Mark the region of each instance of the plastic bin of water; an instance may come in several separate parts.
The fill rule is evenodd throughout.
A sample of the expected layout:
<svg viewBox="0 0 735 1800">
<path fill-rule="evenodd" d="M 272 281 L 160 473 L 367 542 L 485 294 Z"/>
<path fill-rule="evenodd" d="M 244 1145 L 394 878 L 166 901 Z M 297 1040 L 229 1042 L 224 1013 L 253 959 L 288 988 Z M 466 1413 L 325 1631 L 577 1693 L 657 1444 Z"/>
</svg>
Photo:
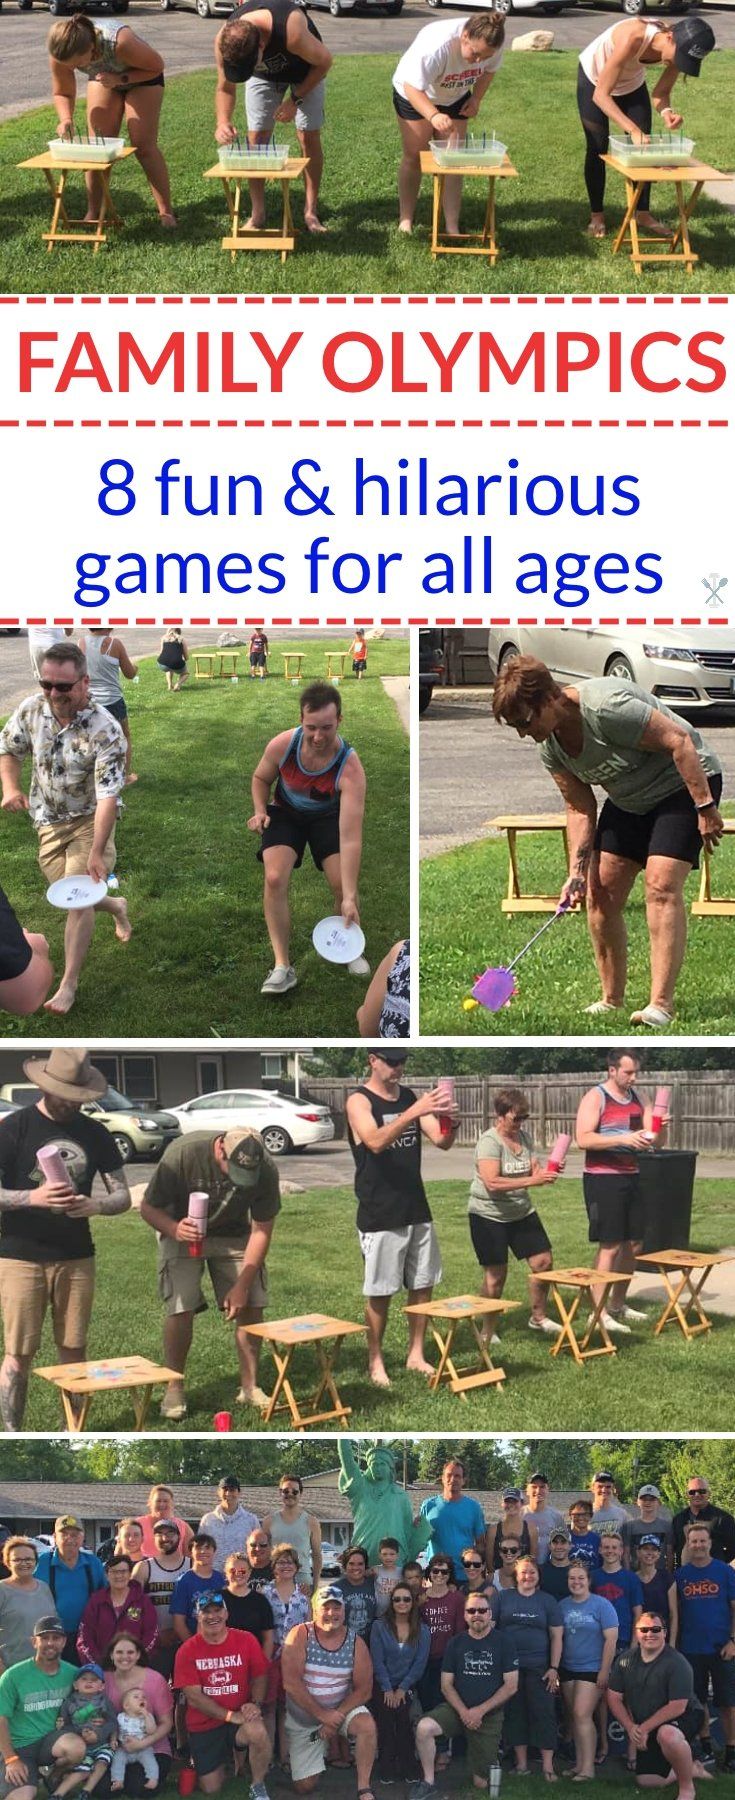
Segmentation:
<svg viewBox="0 0 735 1800">
<path fill-rule="evenodd" d="M 628 136 L 618 137 L 610 135 L 610 153 L 622 162 L 632 167 L 679 166 L 691 159 L 695 146 L 694 141 L 678 133 L 653 136 L 648 144 L 635 147 Z"/>
<path fill-rule="evenodd" d="M 289 160 L 290 150 L 288 145 L 272 143 L 252 146 L 227 145 L 220 148 L 220 162 L 222 166 L 234 172 L 263 172 L 283 170 Z"/>
<path fill-rule="evenodd" d="M 56 139 L 48 142 L 48 148 L 52 158 L 58 160 L 107 163 L 119 156 L 126 146 L 123 137 L 101 137 L 90 142 L 82 142 L 78 140 Z"/>
<path fill-rule="evenodd" d="M 488 138 L 484 135 L 468 136 L 462 141 L 453 143 L 444 139 L 431 141 L 430 147 L 436 162 L 442 167 L 458 170 L 469 167 L 485 167 L 490 168 L 499 166 L 505 158 L 507 146 L 495 137 Z"/>
</svg>

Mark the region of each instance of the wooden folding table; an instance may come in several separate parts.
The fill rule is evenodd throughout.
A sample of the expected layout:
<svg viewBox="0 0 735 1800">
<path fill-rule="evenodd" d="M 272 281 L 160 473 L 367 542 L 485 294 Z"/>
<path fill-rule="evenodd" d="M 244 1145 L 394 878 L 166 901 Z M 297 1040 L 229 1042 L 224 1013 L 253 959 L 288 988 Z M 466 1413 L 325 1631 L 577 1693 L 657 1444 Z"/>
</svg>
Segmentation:
<svg viewBox="0 0 735 1800">
<path fill-rule="evenodd" d="M 306 653 L 289 652 L 291 653 L 282 653 L 284 664 L 284 677 L 287 682 L 299 683 L 303 678 L 302 673 L 302 664 Z M 296 671 L 295 676 L 292 672 L 292 665 L 296 665 Z"/>
<path fill-rule="evenodd" d="M 623 1273 L 602 1272 L 595 1269 L 581 1268 L 555 1269 L 541 1273 L 535 1271 L 534 1279 L 546 1284 L 558 1310 L 560 1321 L 559 1337 L 549 1353 L 556 1358 L 564 1348 L 569 1349 L 579 1367 L 593 1357 L 616 1354 L 618 1348 L 611 1340 L 602 1315 L 607 1310 L 609 1299 L 617 1284 L 629 1282 L 630 1276 Z M 575 1323 L 579 1309 L 586 1298 L 590 1308 L 590 1317 L 583 1334 L 578 1337 Z M 576 1290 L 574 1299 L 568 1306 L 562 1291 L 565 1287 Z M 602 1291 L 596 1299 L 593 1291 L 596 1286 Z M 594 1341 L 596 1336 L 602 1340 L 598 1345 Z"/>
<path fill-rule="evenodd" d="M 208 679 L 231 678 L 237 674 L 238 664 L 238 651 L 223 651 L 209 652 L 193 651 L 195 679 Z"/>
<path fill-rule="evenodd" d="M 40 170 L 44 175 L 53 198 L 53 204 L 50 230 L 41 234 L 50 254 L 59 243 L 91 244 L 95 255 L 107 240 L 106 225 L 121 228 L 122 221 L 113 204 L 109 184 L 113 167 L 135 153 L 133 146 L 126 146 L 117 154 L 104 161 L 52 156 L 48 150 L 18 164 L 19 169 Z M 66 210 L 65 193 L 68 175 L 75 172 L 83 174 L 91 172 L 100 179 L 101 198 L 98 216 L 93 220 L 71 218 Z"/>
<path fill-rule="evenodd" d="M 566 814 L 549 814 L 533 815 L 507 814 L 494 817 L 485 822 L 486 826 L 506 833 L 509 854 L 508 895 L 501 902 L 501 911 L 508 913 L 556 912 L 559 905 L 559 890 L 553 895 L 530 893 L 522 888 L 517 845 L 518 834 L 533 832 L 560 834 L 567 875 L 570 868 L 567 821 Z"/>
<path fill-rule="evenodd" d="M 612 254 L 617 254 L 629 240 L 631 258 L 638 274 L 648 263 L 683 264 L 688 274 L 692 274 L 699 257 L 692 249 L 689 232 L 689 223 L 706 181 L 730 181 L 734 176 L 721 172 L 695 158 L 685 158 L 680 165 L 669 164 L 634 167 L 617 156 L 608 154 L 601 157 L 604 163 L 624 178 L 626 189 L 626 208 L 623 220 L 612 246 Z M 644 187 L 648 184 L 674 184 L 678 224 L 670 241 L 639 232 L 636 214 Z M 641 249 L 641 245 L 653 243 L 659 246 L 655 251 Z M 685 188 L 687 181 L 693 185 L 687 199 Z"/>
<path fill-rule="evenodd" d="M 490 166 L 485 162 L 454 168 L 445 166 L 437 162 L 431 149 L 420 153 L 421 172 L 432 176 L 433 185 L 431 254 L 434 259 L 439 255 L 485 255 L 493 266 L 500 252 L 496 237 L 496 180 L 517 177 L 518 173 L 506 154 L 501 164 Z M 441 219 L 446 179 L 483 179 L 488 181 L 488 195 L 483 224 L 480 231 L 460 233 L 453 235 L 441 230 Z"/>
<path fill-rule="evenodd" d="M 471 1293 L 443 1299 L 432 1299 L 404 1307 L 405 1314 L 425 1317 L 440 1354 L 439 1364 L 428 1381 L 429 1388 L 436 1392 L 445 1381 L 453 1392 L 466 1400 L 468 1391 L 492 1385 L 502 1385 L 506 1378 L 505 1369 L 494 1365 L 489 1350 L 488 1343 L 481 1329 L 483 1323 L 516 1309 L 521 1302 L 490 1299 Z M 477 1348 L 479 1361 L 459 1369 L 452 1358 L 458 1328 L 464 1322 L 468 1323 Z"/>
<path fill-rule="evenodd" d="M 221 238 L 222 251 L 230 251 L 233 263 L 238 251 L 280 251 L 282 264 L 296 247 L 296 233 L 293 222 L 290 201 L 290 184 L 302 175 L 308 165 L 309 158 L 290 157 L 283 167 L 270 169 L 265 166 L 267 159 L 263 159 L 264 166 L 236 172 L 227 164 L 218 163 L 203 173 L 205 179 L 219 179 L 223 185 L 231 223 L 231 233 Z M 242 186 L 253 180 L 280 183 L 282 196 L 282 219 L 279 227 L 248 229 L 241 220 Z"/>
<path fill-rule="evenodd" d="M 683 1249 L 670 1249 L 661 1252 L 641 1254 L 637 1259 L 638 1263 L 652 1265 L 660 1275 L 668 1296 L 667 1302 L 655 1328 L 654 1335 L 659 1335 L 667 1324 L 677 1322 L 687 1342 L 712 1328 L 712 1321 L 706 1316 L 701 1301 L 702 1290 L 713 1268 L 721 1264 L 735 1261 L 733 1252 L 693 1252 Z M 694 1312 L 697 1322 L 693 1324 L 689 1322 L 689 1314 Z"/>
<path fill-rule="evenodd" d="M 272 1354 L 277 1373 L 276 1383 L 263 1414 L 264 1422 L 269 1423 L 276 1413 L 290 1412 L 293 1428 L 297 1430 L 336 1419 L 345 1424 L 352 1409 L 343 1403 L 336 1385 L 335 1366 L 343 1338 L 350 1334 L 364 1334 L 364 1326 L 318 1313 L 312 1313 L 291 1318 L 244 1326 L 244 1330 L 250 1335 L 264 1341 Z M 305 1345 L 313 1346 L 321 1378 L 306 1416 L 302 1411 L 303 1402 L 297 1399 L 290 1377 L 292 1363 L 297 1347 Z M 325 1392 L 332 1400 L 332 1410 L 318 1411 Z"/>
<path fill-rule="evenodd" d="M 348 651 L 339 651 L 331 650 L 324 653 L 326 660 L 326 679 L 329 683 L 335 678 L 333 672 L 333 664 L 338 661 L 339 663 L 339 675 L 337 679 L 344 679 L 345 663 Z"/>
<path fill-rule="evenodd" d="M 115 1390 L 130 1393 L 135 1419 L 135 1431 L 144 1430 L 153 1387 L 181 1380 L 181 1373 L 155 1364 L 145 1357 L 128 1357 L 64 1363 L 35 1369 L 33 1374 L 50 1382 L 60 1390 L 67 1428 L 71 1434 L 84 1431 L 94 1394 Z"/>
</svg>

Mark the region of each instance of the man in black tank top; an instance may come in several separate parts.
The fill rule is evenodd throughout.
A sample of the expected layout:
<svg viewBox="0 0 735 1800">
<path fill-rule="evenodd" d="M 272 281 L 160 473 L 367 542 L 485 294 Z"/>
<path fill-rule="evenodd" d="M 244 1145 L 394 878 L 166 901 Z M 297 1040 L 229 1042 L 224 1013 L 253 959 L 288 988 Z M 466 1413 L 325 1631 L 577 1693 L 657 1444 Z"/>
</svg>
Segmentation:
<svg viewBox="0 0 735 1800">
<path fill-rule="evenodd" d="M 369 1077 L 346 1101 L 349 1140 L 356 1166 L 355 1189 L 358 1201 L 357 1225 L 364 1262 L 364 1292 L 370 1378 L 379 1386 L 390 1386 L 381 1351 L 391 1296 L 405 1287 L 410 1305 L 428 1299 L 442 1274 L 439 1250 L 421 1174 L 421 1135 L 441 1149 L 451 1149 L 459 1125 L 458 1109 L 440 1086 L 417 1098 L 414 1092 L 400 1083 L 408 1052 L 386 1047 L 368 1051 Z M 434 1373 L 424 1354 L 425 1320 L 417 1315 L 410 1317 L 407 1367 L 425 1374 Z"/>
<path fill-rule="evenodd" d="M 238 83 L 246 84 L 246 110 L 249 144 L 268 143 L 276 125 L 294 122 L 302 156 L 306 157 L 304 222 L 308 230 L 317 234 L 325 229 L 319 218 L 318 201 L 323 165 L 321 130 L 324 120 L 324 82 L 333 59 L 303 6 L 291 0 L 270 0 L 267 6 L 259 5 L 257 0 L 242 0 L 216 35 L 215 46 L 217 73 L 215 138 L 218 145 L 232 142 L 238 134 L 233 123 Z M 265 182 L 257 180 L 249 182 L 251 201 L 250 229 L 257 230 L 265 226 Z"/>
</svg>

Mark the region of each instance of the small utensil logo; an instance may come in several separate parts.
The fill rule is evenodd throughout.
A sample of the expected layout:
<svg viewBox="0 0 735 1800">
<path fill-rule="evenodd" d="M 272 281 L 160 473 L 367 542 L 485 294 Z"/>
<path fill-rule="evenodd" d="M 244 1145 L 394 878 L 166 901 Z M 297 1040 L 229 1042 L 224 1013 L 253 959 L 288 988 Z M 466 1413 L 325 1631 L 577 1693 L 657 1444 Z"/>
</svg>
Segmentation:
<svg viewBox="0 0 735 1800">
<path fill-rule="evenodd" d="M 702 578 L 702 584 L 707 591 L 708 597 L 705 602 L 706 607 L 719 606 L 720 604 L 718 597 L 720 593 L 728 584 L 728 578 L 724 576 L 719 576 L 716 572 Z"/>
</svg>

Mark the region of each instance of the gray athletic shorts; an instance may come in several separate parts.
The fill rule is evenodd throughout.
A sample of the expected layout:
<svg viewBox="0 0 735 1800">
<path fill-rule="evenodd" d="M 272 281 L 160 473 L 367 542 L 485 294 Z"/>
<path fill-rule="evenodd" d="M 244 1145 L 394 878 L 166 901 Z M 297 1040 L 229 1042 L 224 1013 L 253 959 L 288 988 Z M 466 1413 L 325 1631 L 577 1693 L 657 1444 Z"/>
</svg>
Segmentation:
<svg viewBox="0 0 735 1800">
<path fill-rule="evenodd" d="M 250 131 L 259 131 L 279 132 L 274 116 L 290 89 L 288 84 L 283 84 L 264 78 L 253 76 L 245 83 L 245 96 L 247 125 Z M 322 79 L 302 100 L 297 99 L 297 109 L 295 123 L 297 130 L 318 130 L 323 126 L 325 117 L 325 83 Z"/>
<path fill-rule="evenodd" d="M 403 1288 L 413 1291 L 434 1287 L 442 1278 L 442 1265 L 435 1229 L 430 1221 L 402 1228 L 358 1234 L 364 1261 L 363 1295 L 368 1296 L 382 1296 L 395 1294 Z"/>
</svg>

